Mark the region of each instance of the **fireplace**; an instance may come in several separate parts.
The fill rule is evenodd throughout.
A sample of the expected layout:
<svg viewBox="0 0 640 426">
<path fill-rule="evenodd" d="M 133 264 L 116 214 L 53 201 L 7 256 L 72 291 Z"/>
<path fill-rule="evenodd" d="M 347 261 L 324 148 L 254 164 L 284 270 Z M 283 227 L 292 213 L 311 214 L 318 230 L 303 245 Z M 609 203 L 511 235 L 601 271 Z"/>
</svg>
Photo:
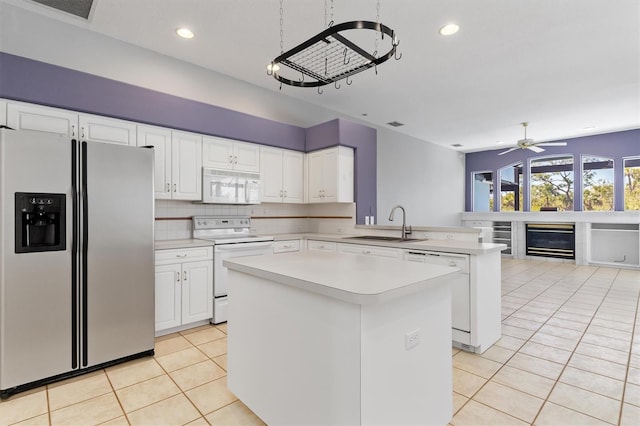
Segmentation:
<svg viewBox="0 0 640 426">
<path fill-rule="evenodd" d="M 575 259 L 575 225 L 566 223 L 526 223 L 526 255 L 558 258 L 565 259 Z"/>
</svg>

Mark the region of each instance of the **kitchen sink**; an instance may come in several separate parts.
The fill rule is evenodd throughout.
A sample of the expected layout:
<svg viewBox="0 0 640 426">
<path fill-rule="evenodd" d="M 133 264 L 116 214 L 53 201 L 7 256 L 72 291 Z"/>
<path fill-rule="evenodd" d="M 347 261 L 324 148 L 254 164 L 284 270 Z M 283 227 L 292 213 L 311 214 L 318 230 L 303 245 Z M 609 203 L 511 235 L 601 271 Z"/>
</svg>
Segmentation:
<svg viewBox="0 0 640 426">
<path fill-rule="evenodd" d="M 369 236 L 365 235 L 363 236 L 347 237 L 343 239 L 346 240 L 352 239 L 359 240 L 369 240 L 376 241 L 397 242 L 405 242 L 420 241 L 420 239 L 410 238 L 402 240 L 404 239 L 398 237 L 384 236 Z"/>
</svg>

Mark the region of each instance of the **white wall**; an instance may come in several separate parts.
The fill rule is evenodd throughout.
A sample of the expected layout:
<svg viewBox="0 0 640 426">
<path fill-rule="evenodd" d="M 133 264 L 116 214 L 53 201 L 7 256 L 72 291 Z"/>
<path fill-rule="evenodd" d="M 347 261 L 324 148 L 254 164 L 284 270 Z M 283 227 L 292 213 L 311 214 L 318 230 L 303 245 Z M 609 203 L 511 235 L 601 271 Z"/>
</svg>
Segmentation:
<svg viewBox="0 0 640 426">
<path fill-rule="evenodd" d="M 433 226 L 460 226 L 459 214 L 464 208 L 464 200 L 461 196 L 464 192 L 464 155 L 452 150 L 405 136 L 400 138 L 398 133 L 383 129 L 378 131 L 378 142 L 377 159 L 378 169 L 377 184 L 378 224 L 401 224 L 401 216 L 398 211 L 393 222 L 389 222 L 388 217 L 393 205 L 400 204 L 405 208 L 407 216 L 407 224 Z"/>
<path fill-rule="evenodd" d="M 343 118 L 369 126 L 370 123 L 288 97 L 283 93 L 268 90 L 144 49 L 82 29 L 86 24 L 69 25 L 0 1 L 0 50 L 9 53 L 97 75 L 135 85 L 297 126 L 308 127 L 337 118 Z M 385 223 L 391 207 L 399 203 L 407 208 L 409 222 L 415 225 L 443 226 L 460 225 L 459 214 L 464 209 L 464 161 L 457 152 L 383 128 L 378 126 L 378 223 Z"/>
</svg>

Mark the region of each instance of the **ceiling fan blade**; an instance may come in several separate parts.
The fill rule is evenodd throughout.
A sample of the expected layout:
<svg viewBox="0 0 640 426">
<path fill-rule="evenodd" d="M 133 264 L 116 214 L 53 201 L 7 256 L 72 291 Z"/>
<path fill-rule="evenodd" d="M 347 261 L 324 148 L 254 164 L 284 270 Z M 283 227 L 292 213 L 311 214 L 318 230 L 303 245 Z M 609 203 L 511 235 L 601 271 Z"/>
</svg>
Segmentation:
<svg viewBox="0 0 640 426">
<path fill-rule="evenodd" d="M 517 147 L 513 147 L 509 149 L 498 154 L 499 155 L 503 155 L 516 150 L 521 148 Z"/>
<path fill-rule="evenodd" d="M 543 148 L 540 148 L 534 145 L 533 145 L 526 147 L 526 148 L 535 152 L 538 153 L 545 151 Z"/>
<path fill-rule="evenodd" d="M 541 142 L 534 145 L 541 146 L 565 146 L 568 144 L 565 142 Z"/>
</svg>

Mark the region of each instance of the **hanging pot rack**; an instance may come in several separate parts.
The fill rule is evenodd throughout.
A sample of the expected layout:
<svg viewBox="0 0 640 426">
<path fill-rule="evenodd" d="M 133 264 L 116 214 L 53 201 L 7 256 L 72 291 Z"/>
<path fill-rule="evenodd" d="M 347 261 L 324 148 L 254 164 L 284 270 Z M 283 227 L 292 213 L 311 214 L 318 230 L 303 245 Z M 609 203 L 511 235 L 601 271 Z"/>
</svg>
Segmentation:
<svg viewBox="0 0 640 426">
<path fill-rule="evenodd" d="M 346 22 L 332 26 L 275 58 L 270 64 L 267 73 L 283 84 L 299 87 L 319 87 L 334 83 L 339 88 L 337 82 L 345 78 L 349 86 L 352 82 L 347 78 L 375 66 L 377 75 L 377 66 L 393 57 L 398 60 L 402 57 L 396 53 L 399 42 L 394 30 L 378 22 L 366 21 L 359 20 Z M 360 29 L 377 31 L 383 41 L 386 34 L 391 39 L 391 49 L 386 53 L 377 57 L 377 51 L 371 54 L 348 39 L 341 32 Z M 277 71 L 280 66 L 285 66 L 300 73 L 301 77 L 297 80 L 284 77 Z"/>
</svg>

